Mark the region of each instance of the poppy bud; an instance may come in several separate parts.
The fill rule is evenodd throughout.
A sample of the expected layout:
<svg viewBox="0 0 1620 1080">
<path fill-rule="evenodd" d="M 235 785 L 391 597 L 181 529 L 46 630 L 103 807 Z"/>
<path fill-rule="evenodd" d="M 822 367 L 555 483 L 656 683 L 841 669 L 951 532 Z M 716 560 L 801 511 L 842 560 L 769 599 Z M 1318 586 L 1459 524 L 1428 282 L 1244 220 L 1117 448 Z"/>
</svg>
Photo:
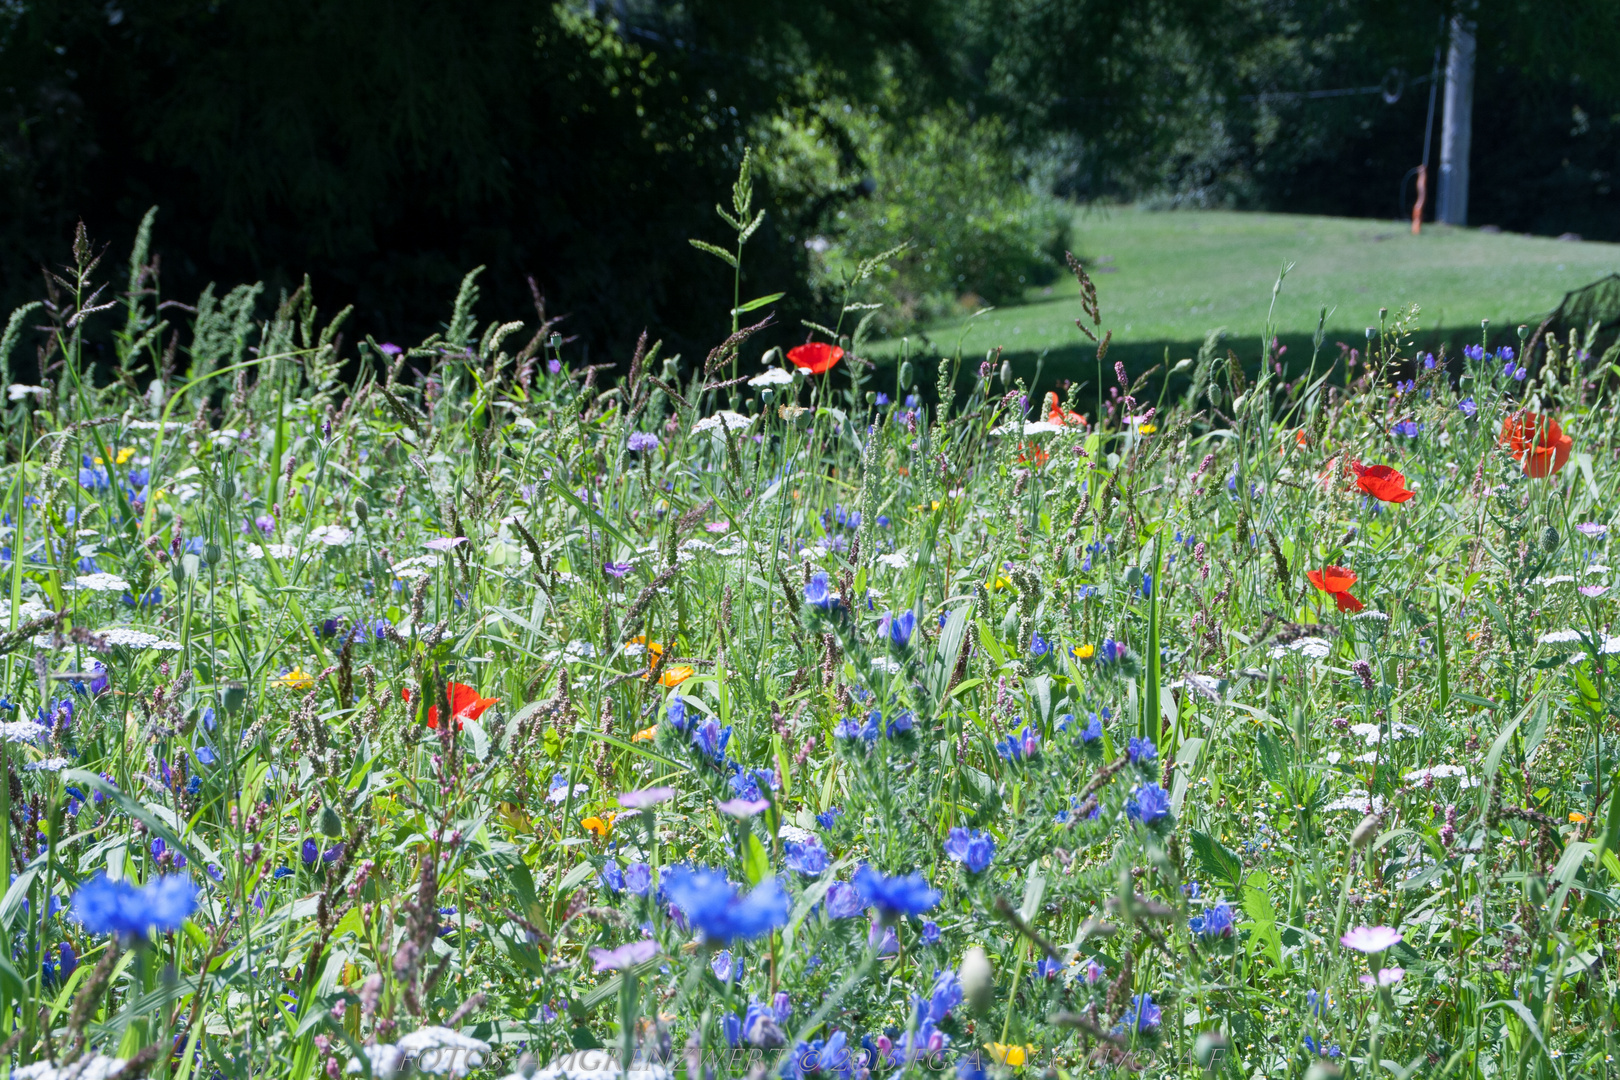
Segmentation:
<svg viewBox="0 0 1620 1080">
<path fill-rule="evenodd" d="M 1207 395 L 1210 402 L 1213 407 L 1219 408 L 1221 404 L 1222 394 L 1220 387 L 1212 382 L 1207 389 Z"/>
<path fill-rule="evenodd" d="M 1010 387 L 1014 378 L 1013 368 L 1009 361 L 1003 361 L 999 374 L 1002 383 L 1004 387 Z"/>
<path fill-rule="evenodd" d="M 204 547 L 204 556 L 207 563 L 212 566 L 218 565 L 222 557 L 222 550 L 219 544 L 210 542 Z"/>
<path fill-rule="evenodd" d="M 910 361 L 906 360 L 899 365 L 898 377 L 899 384 L 902 389 L 910 389 L 913 383 L 914 375 L 913 367 Z"/>
<path fill-rule="evenodd" d="M 357 520 L 362 526 L 368 523 L 369 511 L 368 505 L 362 497 L 356 497 L 354 504 L 354 513 Z"/>
<path fill-rule="evenodd" d="M 1549 552 L 1556 550 L 1560 542 L 1560 536 L 1556 528 L 1550 525 L 1544 529 L 1541 539 L 1541 545 L 1543 549 Z"/>
<path fill-rule="evenodd" d="M 995 1000 L 994 973 L 987 956 L 982 948 L 976 946 L 966 951 L 958 975 L 965 999 L 974 1011 L 981 1014 L 986 1013 Z"/>
<path fill-rule="evenodd" d="M 335 811 L 328 805 L 323 809 L 320 820 L 321 832 L 328 837 L 341 837 L 343 833 L 342 823 Z"/>
<path fill-rule="evenodd" d="M 762 356 L 761 361 L 764 365 L 770 367 L 781 366 L 783 361 L 783 354 L 780 347 L 772 347 Z"/>
<path fill-rule="evenodd" d="M 1358 825 L 1351 835 L 1352 847 L 1358 849 L 1363 848 L 1370 844 L 1376 835 L 1380 824 L 1380 816 L 1373 814 L 1368 814 Z"/>
</svg>

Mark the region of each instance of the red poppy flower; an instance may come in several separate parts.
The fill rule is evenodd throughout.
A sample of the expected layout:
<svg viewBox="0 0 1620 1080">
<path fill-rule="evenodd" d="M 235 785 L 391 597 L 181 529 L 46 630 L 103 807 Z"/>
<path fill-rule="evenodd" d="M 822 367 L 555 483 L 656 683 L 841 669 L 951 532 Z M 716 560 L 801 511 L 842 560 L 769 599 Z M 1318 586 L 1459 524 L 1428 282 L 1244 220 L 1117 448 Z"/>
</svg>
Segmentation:
<svg viewBox="0 0 1620 1080">
<path fill-rule="evenodd" d="M 1037 469 L 1042 467 L 1050 460 L 1050 454 L 1037 444 L 1020 444 L 1017 460 L 1020 463 L 1033 463 Z"/>
<path fill-rule="evenodd" d="M 446 688 L 458 732 L 466 719 L 478 719 L 490 706 L 499 703 L 499 698 L 482 698 L 474 688 L 457 682 L 449 682 Z M 428 727 L 438 729 L 438 710 L 436 705 L 430 705 L 428 711 Z M 410 687 L 402 687 L 402 697 L 408 704 L 413 699 Z"/>
<path fill-rule="evenodd" d="M 1355 573 L 1345 568 L 1337 566 L 1327 566 L 1320 570 L 1313 570 L 1306 573 L 1310 583 L 1319 590 L 1333 596 L 1339 611 L 1357 612 L 1363 609 L 1364 604 L 1348 592 L 1358 579 Z"/>
<path fill-rule="evenodd" d="M 841 347 L 818 342 L 812 342 L 791 348 L 787 354 L 788 359 L 797 367 L 806 370 L 809 374 L 818 375 L 830 370 L 844 355 L 844 351 Z"/>
<path fill-rule="evenodd" d="M 1572 439 L 1564 433 L 1555 419 L 1526 411 L 1505 419 L 1499 437 L 1499 442 L 1515 459 L 1519 460 L 1526 475 L 1535 478 L 1544 478 L 1561 470 L 1567 462 L 1572 446 Z"/>
<path fill-rule="evenodd" d="M 1087 426 L 1084 416 L 1078 413 L 1063 409 L 1058 396 L 1055 392 L 1047 392 L 1044 400 L 1047 422 L 1062 426 L 1083 427 Z"/>
<path fill-rule="evenodd" d="M 1404 475 L 1387 465 L 1364 466 L 1358 461 L 1353 461 L 1351 466 L 1357 477 L 1356 486 L 1363 492 L 1382 502 L 1403 503 L 1413 498 L 1415 493 L 1406 488 Z"/>
</svg>

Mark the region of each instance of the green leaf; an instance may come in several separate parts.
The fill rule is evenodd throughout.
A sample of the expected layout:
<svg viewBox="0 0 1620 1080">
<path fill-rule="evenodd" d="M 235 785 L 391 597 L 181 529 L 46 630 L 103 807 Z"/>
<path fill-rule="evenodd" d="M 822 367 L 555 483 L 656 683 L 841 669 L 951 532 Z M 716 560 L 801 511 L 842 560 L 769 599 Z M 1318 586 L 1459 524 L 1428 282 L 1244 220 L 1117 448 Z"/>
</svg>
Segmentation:
<svg viewBox="0 0 1620 1080">
<path fill-rule="evenodd" d="M 1488 753 L 1484 770 L 1484 782 L 1481 786 L 1481 813 L 1488 811 L 1496 783 L 1496 774 L 1499 768 L 1509 740 L 1519 724 L 1521 717 L 1516 717 L 1505 725 L 1494 741 Z"/>
<path fill-rule="evenodd" d="M 559 884 L 558 893 L 565 893 L 581 885 L 597 872 L 596 867 L 588 861 L 578 864 L 572 868 Z"/>
<path fill-rule="evenodd" d="M 1263 727 L 1257 734 L 1256 738 L 1259 762 L 1262 773 L 1268 781 L 1280 789 L 1286 789 L 1289 767 L 1288 756 L 1279 741 Z"/>
<path fill-rule="evenodd" d="M 772 294 L 754 299 L 732 309 L 731 314 L 736 315 L 750 312 L 769 304 L 777 302 L 785 296 L 785 291 Z"/>
<path fill-rule="evenodd" d="M 750 832 L 743 850 L 743 869 L 751 884 L 758 885 L 770 872 L 769 860 L 759 837 Z"/>
<path fill-rule="evenodd" d="M 694 239 L 688 239 L 691 246 L 716 256 L 735 269 L 738 265 L 734 256 L 729 252 L 712 244 Z"/>
<path fill-rule="evenodd" d="M 949 681 L 959 660 L 972 610 L 970 605 L 965 605 L 950 613 L 945 626 L 939 637 L 935 655 L 935 662 L 931 673 L 933 696 L 938 699 L 943 697 L 949 685 Z"/>
<path fill-rule="evenodd" d="M 1040 860 L 1036 859 L 1030 863 L 1027 871 L 1025 887 L 1019 914 L 1026 924 L 1033 924 L 1039 912 L 1046 886 L 1046 877 L 1041 869 Z"/>
<path fill-rule="evenodd" d="M 1192 847 L 1196 858 L 1207 874 L 1216 880 L 1236 889 L 1241 882 L 1243 870 L 1242 862 L 1239 855 L 1209 835 L 1193 828 L 1190 832 Z"/>
<path fill-rule="evenodd" d="M 1264 873 L 1254 873 L 1243 886 L 1242 907 L 1252 922 L 1255 937 L 1262 943 L 1264 955 L 1268 956 L 1277 967 L 1281 968 L 1281 939 L 1278 931 L 1275 910 L 1266 887 L 1271 881 Z"/>
</svg>

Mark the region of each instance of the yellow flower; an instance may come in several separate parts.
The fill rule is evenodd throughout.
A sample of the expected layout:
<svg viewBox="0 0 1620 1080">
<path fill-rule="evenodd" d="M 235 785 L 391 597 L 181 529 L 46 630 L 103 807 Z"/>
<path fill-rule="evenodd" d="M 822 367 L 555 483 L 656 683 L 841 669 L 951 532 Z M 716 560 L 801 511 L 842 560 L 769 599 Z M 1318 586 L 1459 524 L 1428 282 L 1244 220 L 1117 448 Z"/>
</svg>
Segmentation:
<svg viewBox="0 0 1620 1080">
<path fill-rule="evenodd" d="M 1095 653 L 1095 646 L 1090 643 L 1071 647 L 1071 654 L 1077 660 L 1086 660 L 1092 658 Z"/>
<path fill-rule="evenodd" d="M 314 677 L 306 673 L 299 667 L 295 667 L 272 681 L 272 685 L 295 690 L 307 690 L 316 686 Z"/>
<path fill-rule="evenodd" d="M 675 665 L 665 670 L 660 679 L 660 684 L 666 687 L 675 687 L 694 676 L 695 672 L 694 668 L 688 665 Z"/>
<path fill-rule="evenodd" d="M 126 464 L 135 454 L 135 449 L 126 447 L 118 450 L 115 460 L 115 464 L 120 465 Z"/>
<path fill-rule="evenodd" d="M 1568 820 L 1573 823 L 1584 823 L 1588 820 L 1586 815 L 1577 811 L 1571 811 L 1568 816 Z"/>
<path fill-rule="evenodd" d="M 632 742 L 647 741 L 652 741 L 655 737 L 657 725 L 653 725 L 635 732 L 632 738 Z"/>
<path fill-rule="evenodd" d="M 1151 435 L 1157 431 L 1157 426 L 1150 422 L 1139 425 L 1138 432 L 1143 435 Z"/>
<path fill-rule="evenodd" d="M 581 826 L 599 838 L 605 838 L 613 827 L 614 815 L 609 813 L 605 819 L 594 815 L 581 819 Z"/>
<path fill-rule="evenodd" d="M 987 1048 L 998 1064 L 1011 1067 L 1020 1067 L 1026 1064 L 1029 1058 L 1033 1053 L 1033 1047 L 1027 1044 L 1023 1045 L 1011 1045 L 992 1042 L 987 1044 Z"/>
<path fill-rule="evenodd" d="M 996 575 L 991 583 L 991 587 L 996 590 L 1013 587 L 1010 579 L 1002 575 Z"/>
</svg>

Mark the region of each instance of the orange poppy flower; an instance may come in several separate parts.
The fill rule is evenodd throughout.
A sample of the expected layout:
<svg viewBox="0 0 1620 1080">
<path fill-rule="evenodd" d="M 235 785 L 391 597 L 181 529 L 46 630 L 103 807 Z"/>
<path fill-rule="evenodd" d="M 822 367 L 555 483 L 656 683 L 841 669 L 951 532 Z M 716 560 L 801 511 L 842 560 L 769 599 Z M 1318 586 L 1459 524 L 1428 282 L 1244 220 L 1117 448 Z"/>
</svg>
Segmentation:
<svg viewBox="0 0 1620 1080">
<path fill-rule="evenodd" d="M 1358 461 L 1353 461 L 1351 466 L 1357 477 L 1356 486 L 1365 493 L 1380 501 L 1395 503 L 1403 503 L 1413 498 L 1415 493 L 1406 488 L 1403 474 L 1389 466 L 1382 465 L 1364 466 Z"/>
<path fill-rule="evenodd" d="M 478 719 L 490 706 L 499 703 L 499 698 L 482 698 L 473 687 L 451 681 L 446 688 L 457 730 L 461 730 L 466 719 Z M 438 707 L 430 704 L 428 711 L 428 727 L 438 729 Z M 409 687 L 401 687 L 402 699 L 408 703 L 412 702 L 412 694 Z"/>
<path fill-rule="evenodd" d="M 1057 393 L 1049 391 L 1045 396 L 1044 402 L 1047 421 L 1061 426 L 1086 427 L 1087 423 L 1084 416 L 1078 413 L 1063 409 Z"/>
<path fill-rule="evenodd" d="M 1020 444 L 1017 460 L 1020 463 L 1033 463 L 1037 469 L 1043 466 L 1050 460 L 1050 454 L 1037 444 Z"/>
<path fill-rule="evenodd" d="M 810 342 L 790 349 L 786 357 L 797 367 L 812 375 L 819 375 L 831 369 L 844 355 L 844 351 L 841 347 L 818 342 Z"/>
<path fill-rule="evenodd" d="M 605 838 L 612 829 L 614 821 L 614 815 L 608 814 L 605 818 L 593 815 L 581 820 L 581 826 L 599 838 Z"/>
<path fill-rule="evenodd" d="M 660 684 L 666 687 L 675 687 L 694 676 L 695 672 L 694 668 L 688 665 L 674 665 L 665 670 L 659 680 Z"/>
<path fill-rule="evenodd" d="M 1358 580 L 1357 575 L 1348 569 L 1337 566 L 1327 566 L 1320 570 L 1308 571 L 1307 576 L 1310 583 L 1319 590 L 1334 597 L 1337 606 L 1340 611 L 1357 612 L 1363 609 L 1363 603 L 1350 594 L 1349 590 Z"/>
<path fill-rule="evenodd" d="M 1535 478 L 1544 478 L 1561 470 L 1567 462 L 1572 446 L 1572 439 L 1564 433 L 1555 419 L 1526 411 L 1504 419 L 1498 441 L 1515 459 L 1519 460 L 1526 475 Z"/>
<path fill-rule="evenodd" d="M 655 724 L 646 728 L 639 730 L 632 735 L 632 742 L 653 741 L 656 735 L 657 725 Z"/>
</svg>

